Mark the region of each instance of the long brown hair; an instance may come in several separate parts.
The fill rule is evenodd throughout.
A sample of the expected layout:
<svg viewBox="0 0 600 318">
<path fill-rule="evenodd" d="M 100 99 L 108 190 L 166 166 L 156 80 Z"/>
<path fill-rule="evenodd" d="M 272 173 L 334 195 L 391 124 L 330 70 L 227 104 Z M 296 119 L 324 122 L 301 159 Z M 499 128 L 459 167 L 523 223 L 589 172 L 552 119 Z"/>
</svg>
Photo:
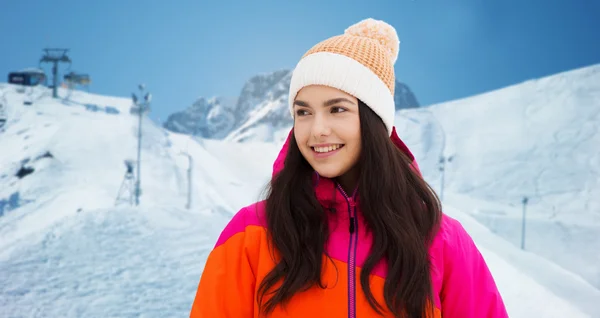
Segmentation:
<svg viewBox="0 0 600 318">
<path fill-rule="evenodd" d="M 385 306 L 397 317 L 425 317 L 425 308 L 432 308 L 433 294 L 428 249 L 441 219 L 441 205 L 433 189 L 410 167 L 411 159 L 392 142 L 381 119 L 359 99 L 359 112 L 362 146 L 358 164 L 361 171 L 358 182 L 360 208 L 368 229 L 372 233 L 373 241 L 370 254 L 363 265 L 360 281 L 368 301 L 375 311 L 381 313 L 384 307 L 375 300 L 369 284 L 369 275 L 379 260 L 386 259 L 388 270 L 384 285 Z M 283 169 L 273 177 L 267 189 L 266 218 L 270 242 L 277 252 L 280 260 L 261 282 L 258 292 L 258 301 L 264 313 L 271 313 L 278 304 L 285 304 L 297 292 L 306 290 L 316 285 L 324 289 L 321 279 L 322 258 L 329 233 L 326 213 L 316 197 L 312 178 L 314 171 L 301 154 L 293 134 L 289 139 L 289 145 Z M 266 294 L 273 295 L 264 303 Z"/>
</svg>

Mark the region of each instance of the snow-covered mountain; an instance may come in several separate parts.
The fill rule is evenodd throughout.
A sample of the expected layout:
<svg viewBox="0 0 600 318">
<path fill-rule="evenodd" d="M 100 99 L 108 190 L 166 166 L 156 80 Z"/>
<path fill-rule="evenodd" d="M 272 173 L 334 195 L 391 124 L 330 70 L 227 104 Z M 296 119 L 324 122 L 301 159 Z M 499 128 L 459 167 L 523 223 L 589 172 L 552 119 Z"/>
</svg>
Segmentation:
<svg viewBox="0 0 600 318">
<path fill-rule="evenodd" d="M 197 100 L 188 108 L 183 111 L 171 114 L 165 122 L 163 127 L 173 132 L 193 135 L 194 134 L 201 137 L 219 139 L 226 137 L 227 133 L 232 130 L 235 124 L 235 112 L 236 100 L 220 97 L 214 97 L 208 100 L 202 97 Z"/>
<path fill-rule="evenodd" d="M 0 135 L 0 238 L 0 252 L 30 234 L 40 231 L 54 222 L 80 212 L 114 207 L 118 194 L 126 175 L 126 160 L 136 160 L 138 119 L 135 115 L 130 114 L 131 100 L 127 98 L 105 97 L 77 91 L 70 93 L 61 89 L 60 96 L 70 95 L 70 100 L 53 100 L 46 88 L 35 87 L 30 94 L 20 94 L 15 85 L 4 85 L 0 90 L 8 101 L 7 120 L 4 130 Z M 233 211 L 246 201 L 246 186 L 252 189 L 257 185 L 240 181 L 230 168 L 225 168 L 202 147 L 188 136 L 172 133 L 155 125 L 150 119 L 145 116 L 142 125 L 143 135 L 142 144 L 141 175 L 142 185 L 141 206 L 184 206 L 187 195 L 187 171 L 188 161 L 184 153 L 188 153 L 199 162 L 193 174 L 196 180 L 219 180 L 209 187 L 194 187 L 194 197 L 199 203 L 196 208 L 216 208 L 223 211 Z M 224 198 L 231 192 L 240 193 L 236 196 Z M 23 101 L 33 101 L 32 105 L 25 105 Z M 55 211 L 51 213 L 43 213 L 44 209 Z"/>
<path fill-rule="evenodd" d="M 138 119 L 130 113 L 130 99 L 59 90 L 60 96 L 69 96 L 69 100 L 52 100 L 49 90 L 39 87 L 21 94 L 14 85 L 0 84 L 0 94 L 6 101 L 6 123 L 0 135 L 0 238 L 0 305 L 3 317 L 112 317 L 116 316 L 175 317 L 188 315 L 205 260 L 225 224 L 238 209 L 260 198 L 261 191 L 271 174 L 272 164 L 281 146 L 280 142 L 210 140 L 168 131 L 145 118 L 143 123 L 141 204 L 137 208 L 116 200 L 126 172 L 125 160 L 136 160 Z M 535 242 L 549 251 L 556 244 L 573 249 L 569 254 L 544 258 L 532 253 L 535 236 L 557 224 L 570 231 L 582 218 L 594 225 L 593 210 L 560 212 L 552 220 L 543 208 L 550 200 L 560 208 L 577 209 L 577 204 L 566 205 L 556 197 L 532 197 L 528 215 L 539 224 L 529 229 L 527 250 L 523 251 L 511 244 L 514 238 L 499 225 L 510 223 L 519 205 L 511 206 L 510 199 L 520 193 L 504 177 L 513 175 L 502 168 L 503 162 L 481 169 L 478 160 L 488 163 L 493 154 L 502 155 L 518 174 L 526 168 L 555 167 L 543 154 L 553 143 L 538 131 L 542 122 L 564 129 L 566 119 L 579 120 L 579 127 L 598 118 L 572 104 L 575 100 L 597 103 L 598 67 L 557 75 L 563 85 L 552 86 L 547 78 L 491 93 L 488 101 L 472 97 L 486 109 L 476 114 L 472 100 L 398 112 L 399 133 L 413 149 L 428 180 L 435 186 L 438 179 L 436 163 L 442 141 L 440 126 L 446 131 L 446 154 L 456 155 L 446 168 L 445 211 L 462 222 L 480 248 L 499 286 L 511 317 L 600 317 L 600 291 L 575 273 L 578 268 L 565 269 L 572 258 L 581 260 L 581 254 L 593 254 L 592 248 L 600 239 L 578 235 L 564 236 L 554 241 L 539 240 Z M 518 89 L 511 99 L 516 105 L 528 84 L 542 95 L 549 86 L 557 96 L 547 97 L 577 114 L 561 113 L 554 104 L 536 112 L 546 120 L 529 122 L 526 117 L 509 121 L 527 127 L 530 138 L 540 139 L 522 146 L 514 135 L 501 137 L 514 131 L 495 111 L 501 107 L 505 116 L 515 116 L 518 105 L 498 106 L 506 94 Z M 588 139 L 576 139 L 577 162 L 592 162 L 597 154 L 590 146 L 597 136 L 588 134 Z M 562 178 L 590 191 L 574 197 L 594 207 L 593 181 L 566 178 Z M 492 142 L 480 142 L 477 149 L 469 149 L 470 138 L 481 138 L 503 122 L 505 126 Z M 497 143 L 509 138 L 518 159 L 537 161 L 520 165 L 511 163 L 509 148 Z M 192 168 L 192 209 L 186 209 L 189 163 Z M 482 182 L 489 179 L 495 180 L 497 188 L 465 187 L 466 182 Z M 558 182 L 545 182 L 553 194 L 564 190 Z M 560 143 L 553 160 L 566 155 Z M 534 152 L 526 150 L 531 144 L 537 145 Z M 475 122 L 489 120 L 479 128 Z M 471 160 L 478 152 L 483 157 Z M 529 104 L 535 109 L 535 98 Z"/>
<path fill-rule="evenodd" d="M 537 253 L 582 276 L 600 289 L 600 149 L 600 68 L 599 64 L 517 84 L 494 91 L 472 97 L 422 108 L 397 112 L 396 122 L 399 134 L 414 151 L 429 181 L 439 190 L 443 178 L 439 168 L 440 156 L 448 158 L 445 164 L 445 192 L 458 194 L 461 210 L 472 213 L 477 219 L 517 246 L 521 246 L 523 199 L 527 196 L 525 234 L 525 249 Z"/>
<path fill-rule="evenodd" d="M 264 141 L 282 141 L 281 130 L 290 128 L 292 121 L 287 107 L 288 93 L 291 77 L 291 70 L 279 70 L 271 73 L 260 74 L 253 77 L 245 84 L 237 100 L 225 102 L 220 98 L 213 98 L 209 100 L 201 97 L 190 107 L 183 111 L 170 115 L 163 126 L 169 130 L 180 133 L 193 134 L 206 138 L 239 141 L 259 140 Z M 397 81 L 395 97 L 396 109 L 417 108 L 419 104 L 415 96 L 407 85 Z M 219 115 L 214 119 L 210 116 L 215 113 Z"/>
</svg>

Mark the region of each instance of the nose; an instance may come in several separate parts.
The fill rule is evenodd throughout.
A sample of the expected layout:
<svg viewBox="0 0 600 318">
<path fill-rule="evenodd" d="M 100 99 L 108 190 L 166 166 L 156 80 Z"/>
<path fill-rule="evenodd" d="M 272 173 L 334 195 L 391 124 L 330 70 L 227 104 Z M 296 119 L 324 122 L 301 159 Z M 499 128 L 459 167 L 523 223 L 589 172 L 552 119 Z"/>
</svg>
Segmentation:
<svg viewBox="0 0 600 318">
<path fill-rule="evenodd" d="M 314 118 L 312 126 L 312 133 L 315 138 L 320 138 L 320 137 L 329 135 L 331 131 L 329 124 L 325 116 L 319 113 L 314 116 Z"/>
</svg>

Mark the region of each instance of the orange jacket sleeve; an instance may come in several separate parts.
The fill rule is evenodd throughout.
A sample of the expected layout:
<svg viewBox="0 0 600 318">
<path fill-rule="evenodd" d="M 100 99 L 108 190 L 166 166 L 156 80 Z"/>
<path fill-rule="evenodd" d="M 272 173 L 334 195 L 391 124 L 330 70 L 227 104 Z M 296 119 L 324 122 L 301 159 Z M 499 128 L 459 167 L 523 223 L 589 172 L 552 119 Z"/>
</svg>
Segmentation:
<svg viewBox="0 0 600 318">
<path fill-rule="evenodd" d="M 252 234 L 246 232 L 246 224 L 243 209 L 235 215 L 222 232 L 214 248 L 208 256 L 190 313 L 190 318 L 218 318 L 233 317 L 237 318 L 254 317 L 254 305 L 255 277 L 251 263 L 252 252 L 254 248 Z"/>
</svg>

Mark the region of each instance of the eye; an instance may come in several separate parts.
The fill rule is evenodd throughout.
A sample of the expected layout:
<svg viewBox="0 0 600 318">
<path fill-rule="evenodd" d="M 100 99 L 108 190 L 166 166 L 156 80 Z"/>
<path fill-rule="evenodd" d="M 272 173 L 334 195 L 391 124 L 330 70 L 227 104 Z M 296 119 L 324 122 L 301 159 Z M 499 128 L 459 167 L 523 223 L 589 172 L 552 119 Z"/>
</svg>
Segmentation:
<svg viewBox="0 0 600 318">
<path fill-rule="evenodd" d="M 345 108 L 337 106 L 335 106 L 331 108 L 331 112 L 334 113 L 338 113 L 345 112 L 346 110 Z"/>
<path fill-rule="evenodd" d="M 296 115 L 299 116 L 303 116 L 308 115 L 308 111 L 303 109 L 300 109 L 296 110 Z"/>
</svg>

